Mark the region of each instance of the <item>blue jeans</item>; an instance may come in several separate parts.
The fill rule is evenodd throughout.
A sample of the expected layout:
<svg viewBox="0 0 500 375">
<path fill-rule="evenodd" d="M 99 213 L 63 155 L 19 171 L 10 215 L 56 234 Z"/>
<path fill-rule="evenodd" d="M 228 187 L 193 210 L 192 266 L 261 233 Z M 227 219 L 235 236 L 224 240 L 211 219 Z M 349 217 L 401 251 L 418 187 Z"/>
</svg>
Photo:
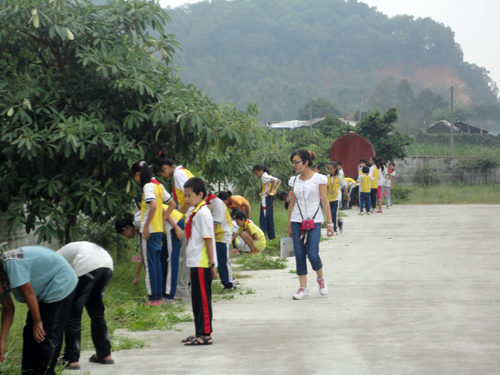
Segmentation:
<svg viewBox="0 0 500 375">
<path fill-rule="evenodd" d="M 371 198 L 370 200 L 371 193 L 365 192 L 367 193 L 362 193 L 364 192 L 360 193 L 360 202 L 359 206 L 360 208 L 360 212 L 363 212 L 363 206 L 365 203 L 366 207 L 366 212 L 369 213 L 370 211 L 370 206 L 371 206 L 370 202 Z"/>
<path fill-rule="evenodd" d="M 307 275 L 307 268 L 306 257 L 308 258 L 314 271 L 319 271 L 323 266 L 319 254 L 319 246 L 321 235 L 321 223 L 316 223 L 314 228 L 308 231 L 307 235 L 306 244 L 303 243 L 301 229 L 301 223 L 293 222 L 291 224 L 293 242 L 296 261 L 296 265 L 297 275 L 300 276 Z"/>
<path fill-rule="evenodd" d="M 338 219 L 339 206 L 339 202 L 340 201 L 336 200 L 332 202 L 329 202 L 330 204 L 331 213 L 334 226 L 334 231 L 337 231 L 337 227 L 342 228 L 343 224 L 343 222 L 342 221 Z"/>
<path fill-rule="evenodd" d="M 268 196 L 264 199 L 266 199 L 266 209 L 265 213 L 262 204 L 260 210 L 259 226 L 265 235 L 267 232 L 268 239 L 271 240 L 276 239 L 274 225 L 273 202 L 273 196 Z"/>
</svg>

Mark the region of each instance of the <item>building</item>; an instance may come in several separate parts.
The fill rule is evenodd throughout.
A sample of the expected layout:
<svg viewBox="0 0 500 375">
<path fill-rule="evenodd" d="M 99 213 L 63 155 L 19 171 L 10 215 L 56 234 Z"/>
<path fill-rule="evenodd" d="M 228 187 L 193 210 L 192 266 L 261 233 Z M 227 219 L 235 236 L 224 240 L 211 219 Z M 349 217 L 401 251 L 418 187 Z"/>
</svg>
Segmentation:
<svg viewBox="0 0 500 375">
<path fill-rule="evenodd" d="M 307 120 L 302 120 L 280 121 L 275 121 L 267 122 L 266 125 L 271 128 L 274 129 L 282 129 L 291 130 L 299 128 L 309 128 L 312 123 L 312 127 L 313 126 L 319 123 L 325 119 L 325 117 L 321 118 L 316 118 L 311 120 L 313 121 Z"/>
<path fill-rule="evenodd" d="M 462 133 L 477 134 L 481 134 L 481 129 L 477 127 L 461 121 L 455 121 L 454 124 L 454 133 L 457 134 Z M 430 126 L 426 131 L 427 134 L 444 134 L 442 133 L 449 134 L 450 130 L 451 123 L 445 120 L 442 120 Z M 488 134 L 489 132 L 483 129 L 482 132 L 484 134 Z"/>
</svg>

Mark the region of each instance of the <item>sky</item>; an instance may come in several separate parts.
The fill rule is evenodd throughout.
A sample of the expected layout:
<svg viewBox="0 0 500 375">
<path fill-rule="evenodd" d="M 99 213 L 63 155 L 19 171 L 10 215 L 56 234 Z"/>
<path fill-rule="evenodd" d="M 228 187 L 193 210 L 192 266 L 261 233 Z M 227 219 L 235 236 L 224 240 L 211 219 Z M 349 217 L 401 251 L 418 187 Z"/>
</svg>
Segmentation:
<svg viewBox="0 0 500 375">
<path fill-rule="evenodd" d="M 392 17 L 399 14 L 407 14 L 422 18 L 429 17 L 450 27 L 455 33 L 455 39 L 461 46 L 464 53 L 464 60 L 485 68 L 490 71 L 490 76 L 500 87 L 500 27 L 498 23 L 500 12 L 500 0 L 358 0 L 372 6 L 376 6 L 378 10 Z M 163 7 L 169 6 L 173 8 L 186 3 L 193 3 L 199 0 L 159 0 Z"/>
</svg>

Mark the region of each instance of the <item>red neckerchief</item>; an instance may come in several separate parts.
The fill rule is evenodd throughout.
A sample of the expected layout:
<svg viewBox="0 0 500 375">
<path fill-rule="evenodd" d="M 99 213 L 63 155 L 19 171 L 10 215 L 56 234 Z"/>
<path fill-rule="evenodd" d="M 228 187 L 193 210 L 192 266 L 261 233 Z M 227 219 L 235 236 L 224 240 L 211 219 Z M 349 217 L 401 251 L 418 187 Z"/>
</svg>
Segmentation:
<svg viewBox="0 0 500 375">
<path fill-rule="evenodd" d="M 232 200 L 231 198 L 233 197 L 228 197 L 228 202 L 227 206 L 230 208 L 234 208 L 232 205 Z"/>
<path fill-rule="evenodd" d="M 205 200 L 206 204 L 211 204 L 212 201 L 216 198 L 218 197 L 213 194 L 209 193 L 206 198 Z"/>
<path fill-rule="evenodd" d="M 173 196 L 176 201 L 178 202 L 176 191 L 175 186 L 175 181 L 174 183 Z M 184 170 L 185 168 L 181 166 L 180 168 L 179 166 L 179 170 Z"/>
<path fill-rule="evenodd" d="M 185 234 L 187 242 L 186 243 L 186 247 L 189 242 L 192 232 L 192 224 L 193 220 L 197 213 L 201 208 L 202 207 L 207 205 L 205 201 L 202 201 L 191 213 L 189 217 L 186 225 L 184 229 Z"/>
<path fill-rule="evenodd" d="M 390 170 L 392 169 L 388 169 L 388 173 L 391 174 L 394 170 L 395 169 Z"/>
<path fill-rule="evenodd" d="M 160 181 L 159 183 L 155 178 L 152 178 L 150 182 L 157 185 L 161 185 Z"/>
</svg>

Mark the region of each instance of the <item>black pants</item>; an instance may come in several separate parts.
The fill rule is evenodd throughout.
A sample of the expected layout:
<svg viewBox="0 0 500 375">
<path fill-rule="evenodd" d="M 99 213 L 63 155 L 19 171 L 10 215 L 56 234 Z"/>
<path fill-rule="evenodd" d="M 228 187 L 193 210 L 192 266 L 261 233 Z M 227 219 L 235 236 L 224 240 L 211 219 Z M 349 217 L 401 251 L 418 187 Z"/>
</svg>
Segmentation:
<svg viewBox="0 0 500 375">
<path fill-rule="evenodd" d="M 38 344 L 33 337 L 33 327 L 32 314 L 28 312 L 25 326 L 23 332 L 22 372 L 27 375 L 54 375 L 58 357 L 61 350 L 63 334 L 70 311 L 75 291 L 59 302 L 48 303 L 38 302 L 39 310 L 45 333 L 45 340 Z"/>
<path fill-rule="evenodd" d="M 64 359 L 70 362 L 78 362 L 80 357 L 81 337 L 81 319 L 84 306 L 91 320 L 91 335 L 96 352 L 97 358 L 102 359 L 111 355 L 111 346 L 106 322 L 104 313 L 105 309 L 103 302 L 103 294 L 113 274 L 112 270 L 108 268 L 99 268 L 79 277 L 76 289 L 74 300 L 66 327 L 65 334 L 65 346 Z"/>
<path fill-rule="evenodd" d="M 191 289 L 192 307 L 193 311 L 196 335 L 210 336 L 212 332 L 212 315 L 211 292 L 212 277 L 209 268 L 199 268 L 190 268 L 191 278 Z"/>
<path fill-rule="evenodd" d="M 371 201 L 372 210 L 373 209 L 375 209 L 377 205 L 378 200 L 377 199 L 377 188 L 371 188 L 370 192 L 371 196 L 370 195 Z"/>
</svg>

